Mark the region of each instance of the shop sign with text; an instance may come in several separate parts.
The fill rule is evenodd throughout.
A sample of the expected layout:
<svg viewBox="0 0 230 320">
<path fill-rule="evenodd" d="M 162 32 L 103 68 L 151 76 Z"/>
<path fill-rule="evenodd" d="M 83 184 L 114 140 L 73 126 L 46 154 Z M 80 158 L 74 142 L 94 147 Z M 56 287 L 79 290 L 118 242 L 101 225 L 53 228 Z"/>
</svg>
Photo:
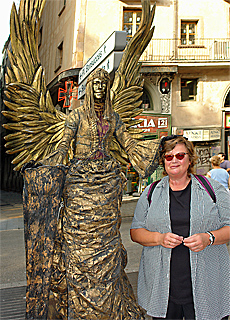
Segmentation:
<svg viewBox="0 0 230 320">
<path fill-rule="evenodd" d="M 137 127 L 144 130 L 145 133 L 156 133 L 160 130 L 166 131 L 170 129 L 170 124 L 169 117 L 167 116 L 163 116 L 143 115 L 143 114 L 136 117 L 134 118 L 143 120 L 141 123 L 136 126 Z"/>
<path fill-rule="evenodd" d="M 217 129 L 193 130 L 185 130 L 183 131 L 183 135 L 186 137 L 191 141 L 205 141 L 218 140 L 221 138 L 221 134 L 220 129 L 217 128 Z"/>
<path fill-rule="evenodd" d="M 183 135 L 189 139 L 187 140 L 194 141 L 203 141 L 203 130 L 184 130 L 184 134 Z"/>
</svg>

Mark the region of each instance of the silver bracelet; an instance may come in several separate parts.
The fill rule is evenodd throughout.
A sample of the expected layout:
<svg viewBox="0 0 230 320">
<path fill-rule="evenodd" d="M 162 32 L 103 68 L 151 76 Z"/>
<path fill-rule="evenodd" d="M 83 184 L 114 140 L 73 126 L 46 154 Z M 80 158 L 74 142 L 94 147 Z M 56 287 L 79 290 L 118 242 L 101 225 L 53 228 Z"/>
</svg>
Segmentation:
<svg viewBox="0 0 230 320">
<path fill-rule="evenodd" d="M 207 233 L 209 236 L 210 244 L 207 246 L 211 246 L 214 242 L 215 240 L 215 236 L 213 235 L 214 234 L 209 231 L 206 231 L 208 232 L 204 232 Z"/>
</svg>

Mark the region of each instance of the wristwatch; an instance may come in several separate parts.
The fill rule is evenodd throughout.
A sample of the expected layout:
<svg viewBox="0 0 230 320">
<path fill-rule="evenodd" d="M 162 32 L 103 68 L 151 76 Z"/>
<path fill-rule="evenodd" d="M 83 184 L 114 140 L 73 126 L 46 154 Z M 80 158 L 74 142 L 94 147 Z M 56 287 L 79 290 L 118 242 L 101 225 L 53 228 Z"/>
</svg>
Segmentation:
<svg viewBox="0 0 230 320">
<path fill-rule="evenodd" d="M 212 235 L 214 234 L 209 231 L 205 232 L 209 235 L 210 244 L 207 246 L 211 246 L 213 243 L 214 245 L 215 237 L 216 236 Z"/>
</svg>

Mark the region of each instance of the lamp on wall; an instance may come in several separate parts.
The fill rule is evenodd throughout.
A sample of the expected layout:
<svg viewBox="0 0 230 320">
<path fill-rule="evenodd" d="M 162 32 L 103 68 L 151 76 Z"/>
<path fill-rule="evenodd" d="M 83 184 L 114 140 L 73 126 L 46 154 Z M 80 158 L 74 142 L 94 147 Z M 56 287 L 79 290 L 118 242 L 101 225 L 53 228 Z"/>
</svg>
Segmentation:
<svg viewBox="0 0 230 320">
<path fill-rule="evenodd" d="M 167 78 L 163 78 L 160 82 L 160 90 L 162 94 L 168 94 L 170 91 L 170 85 L 171 81 Z"/>
</svg>

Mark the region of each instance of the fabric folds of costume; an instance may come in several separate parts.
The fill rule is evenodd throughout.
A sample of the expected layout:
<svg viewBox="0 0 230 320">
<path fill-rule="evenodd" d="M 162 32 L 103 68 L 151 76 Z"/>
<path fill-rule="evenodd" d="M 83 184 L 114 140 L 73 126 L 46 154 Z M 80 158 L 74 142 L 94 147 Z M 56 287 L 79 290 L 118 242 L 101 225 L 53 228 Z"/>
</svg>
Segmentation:
<svg viewBox="0 0 230 320">
<path fill-rule="evenodd" d="M 60 203 L 65 180 L 66 168 L 62 165 L 56 166 L 44 166 L 36 168 L 26 169 L 24 173 L 23 208 L 26 257 L 27 293 L 26 294 L 26 319 L 46 319 L 48 312 L 51 273 L 52 271 L 52 260 L 54 249 L 54 244 L 57 232 L 57 225 Z"/>
</svg>

